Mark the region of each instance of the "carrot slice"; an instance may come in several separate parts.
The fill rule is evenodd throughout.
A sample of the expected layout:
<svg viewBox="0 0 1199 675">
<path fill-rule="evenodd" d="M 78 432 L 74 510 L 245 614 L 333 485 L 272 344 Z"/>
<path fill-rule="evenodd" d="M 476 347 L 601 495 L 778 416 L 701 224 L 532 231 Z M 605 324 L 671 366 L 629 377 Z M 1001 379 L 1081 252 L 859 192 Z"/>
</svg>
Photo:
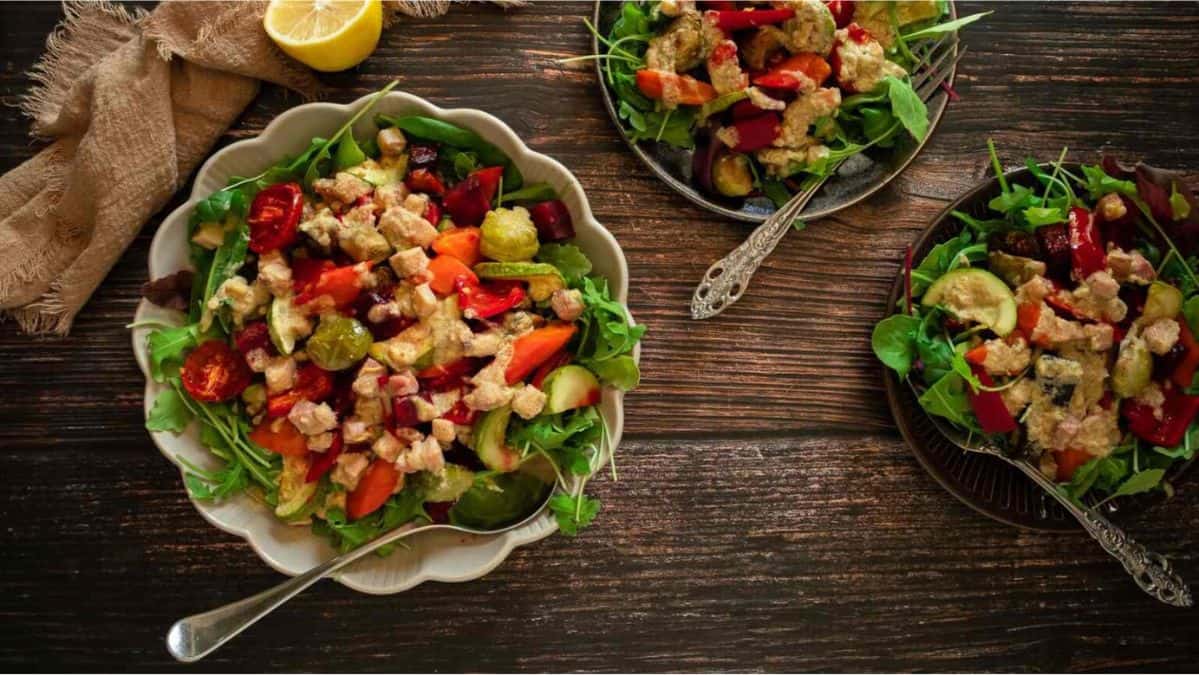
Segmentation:
<svg viewBox="0 0 1199 675">
<path fill-rule="evenodd" d="M 481 259 L 480 248 L 481 231 L 479 227 L 468 226 L 450 228 L 439 234 L 432 244 L 433 251 L 441 255 L 447 255 L 456 258 L 468 266 L 474 266 Z"/>
<path fill-rule="evenodd" d="M 690 105 L 701 105 L 716 98 L 718 94 L 711 85 L 688 76 L 660 70 L 643 69 L 636 72 L 636 82 L 640 91 L 648 97 L 671 103 Z"/>
<path fill-rule="evenodd" d="M 249 439 L 258 445 L 270 451 L 283 456 L 294 457 L 302 457 L 308 455 L 307 440 L 289 420 L 281 418 L 264 420 L 248 434 Z"/>
<path fill-rule="evenodd" d="M 451 255 L 438 255 L 429 262 L 428 270 L 433 279 L 429 282 L 431 289 L 440 296 L 444 297 L 456 292 L 455 281 L 459 276 L 465 276 L 470 283 L 478 284 L 478 278 L 471 269 L 462 261 Z"/>
<path fill-rule="evenodd" d="M 516 339 L 513 344 L 513 355 L 505 371 L 505 378 L 509 385 L 522 381 L 540 365 L 552 357 L 567 344 L 576 332 L 575 324 L 555 323 L 532 331 Z"/>
<path fill-rule="evenodd" d="M 346 496 L 346 513 L 352 521 L 370 514 L 383 506 L 393 493 L 400 479 L 400 474 L 392 463 L 377 458 L 368 467 L 360 479 L 356 488 Z"/>
</svg>

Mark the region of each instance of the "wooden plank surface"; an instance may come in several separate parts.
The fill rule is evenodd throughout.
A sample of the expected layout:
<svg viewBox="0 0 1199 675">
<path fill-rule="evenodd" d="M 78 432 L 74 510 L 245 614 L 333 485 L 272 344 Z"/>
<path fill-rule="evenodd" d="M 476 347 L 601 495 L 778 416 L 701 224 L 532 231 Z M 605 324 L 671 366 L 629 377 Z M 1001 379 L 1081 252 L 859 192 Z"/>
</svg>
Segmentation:
<svg viewBox="0 0 1199 675">
<path fill-rule="evenodd" d="M 398 76 L 402 88 L 446 107 L 479 107 L 507 121 L 533 148 L 562 160 L 582 181 L 598 218 L 614 232 L 629 257 L 631 310 L 650 330 L 643 351 L 644 386 L 628 398 L 620 481 L 596 483 L 605 508 L 596 526 L 575 540 L 558 536 L 519 551 L 484 580 L 458 585 L 429 584 L 387 599 L 365 596 L 331 583 L 314 588 L 204 664 L 219 670 L 744 670 L 829 669 L 1184 670 L 1199 662 L 1199 614 L 1155 606 L 1085 536 L 1028 534 L 988 521 L 944 494 L 911 458 L 890 421 L 867 342 L 904 247 L 946 203 L 985 174 L 985 138 L 994 138 L 1009 166 L 1028 154 L 1047 159 L 1067 144 L 1081 160 L 1103 151 L 1199 173 L 1199 7 L 1193 4 L 988 4 L 996 13 L 970 29 L 955 102 L 924 154 L 898 181 L 872 200 L 788 237 L 760 272 L 749 295 L 720 318 L 699 324 L 685 317 L 691 290 L 707 265 L 741 240 L 746 226 L 714 219 L 664 188 L 624 147 L 603 109 L 592 70 L 560 67 L 554 60 L 586 52 L 590 42 L 581 22 L 591 5 L 539 3 L 514 12 L 470 4 L 439 20 L 405 21 L 387 32 L 376 55 L 352 72 L 325 77 L 330 100 L 349 101 Z M 0 665 L 40 669 L 170 669 L 161 639 L 173 619 L 259 590 L 279 579 L 242 541 L 208 526 L 190 507 L 173 468 L 159 456 L 141 427 L 141 382 L 124 328 L 134 309 L 157 219 L 146 227 L 63 340 L 32 340 L 0 324 L 0 580 Z M 0 5 L 0 100 L 11 103 L 31 84 L 27 74 L 62 10 L 55 4 Z M 1192 478 L 1173 501 L 1125 522 L 1146 544 L 1174 558 L 1183 574 L 1199 585 L 1199 503 Z M 0 107 L 0 172 L 33 155 L 26 122 L 13 107 Z M 251 136 L 295 100 L 268 87 L 222 142 Z"/>
</svg>

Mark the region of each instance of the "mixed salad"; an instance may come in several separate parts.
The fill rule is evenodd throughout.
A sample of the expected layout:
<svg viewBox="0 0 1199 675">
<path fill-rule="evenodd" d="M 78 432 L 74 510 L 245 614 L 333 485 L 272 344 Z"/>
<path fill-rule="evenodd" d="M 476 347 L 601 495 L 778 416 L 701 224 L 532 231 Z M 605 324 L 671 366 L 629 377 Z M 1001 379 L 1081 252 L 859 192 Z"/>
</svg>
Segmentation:
<svg viewBox="0 0 1199 675">
<path fill-rule="evenodd" d="M 936 0 L 786 0 L 767 3 L 678 0 L 648 1 L 626 0 L 606 36 L 593 29 L 603 48 L 602 70 L 629 138 L 635 142 L 656 142 L 692 150 L 692 179 L 705 193 L 735 200 L 755 199 L 781 206 L 808 181 L 825 177 L 844 159 L 875 147 L 888 152 L 908 137 L 921 141 L 929 130 L 928 110 L 911 85 L 910 72 L 919 60 L 912 53 L 920 42 L 938 38 L 980 18 L 981 14 L 945 22 L 947 2 Z"/>
<path fill-rule="evenodd" d="M 1042 166 L 1027 160 L 1027 175 L 1019 180 L 1004 178 L 992 145 L 990 154 L 1001 192 L 988 202 L 986 215 L 953 212 L 964 227 L 959 235 L 934 247 L 916 266 L 909 255 L 905 268 L 905 295 L 897 312 L 876 325 L 872 341 L 875 355 L 902 378 L 913 378 L 923 391 L 918 401 L 924 409 L 971 433 L 986 435 L 1015 454 L 1031 459 L 1071 497 L 1104 499 L 1158 489 L 1173 490 L 1165 479 L 1170 466 L 1193 458 L 1199 443 L 1199 275 L 1199 202 L 1177 175 L 1142 165 L 1127 169 L 1108 157 L 1099 166 L 1064 165 L 1065 150 L 1056 162 Z"/>
<path fill-rule="evenodd" d="M 527 517 L 557 485 L 551 507 L 563 532 L 573 534 L 593 520 L 600 504 L 582 493 L 585 483 L 606 459 L 604 421 L 598 409 L 604 386 L 632 389 L 640 377 L 631 353 L 645 328 L 630 325 L 625 309 L 576 245 L 570 212 L 549 184 L 522 185 L 519 169 L 499 150 L 470 130 L 424 116 L 376 116 L 377 136 L 356 140 L 350 128 L 387 89 L 330 138 L 314 138 L 307 151 L 252 178 L 239 179 L 197 204 L 190 221 L 193 271 L 150 283 L 152 300 L 169 304 L 172 290 L 186 291 L 175 303 L 188 315 L 184 326 L 155 325 L 148 338 L 152 377 L 165 385 L 145 423 L 150 430 L 180 433 L 197 422 L 201 441 L 225 466 L 213 472 L 190 465 L 185 481 L 195 499 L 217 499 L 248 490 L 288 523 L 310 524 L 345 551 L 415 518 L 492 529 Z"/>
</svg>

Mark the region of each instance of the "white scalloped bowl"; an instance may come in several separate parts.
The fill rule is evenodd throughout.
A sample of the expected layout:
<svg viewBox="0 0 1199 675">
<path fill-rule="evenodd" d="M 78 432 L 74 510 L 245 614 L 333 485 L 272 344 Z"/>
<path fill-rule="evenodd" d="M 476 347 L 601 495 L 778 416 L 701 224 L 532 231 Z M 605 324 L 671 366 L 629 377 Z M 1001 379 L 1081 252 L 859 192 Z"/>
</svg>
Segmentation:
<svg viewBox="0 0 1199 675">
<path fill-rule="evenodd" d="M 313 136 L 329 136 L 367 102 L 368 96 L 349 104 L 314 103 L 297 106 L 276 117 L 257 138 L 236 142 L 215 153 L 199 170 L 188 201 L 169 215 L 159 228 L 152 243 L 149 258 L 149 278 L 154 279 L 189 267 L 187 221 L 195 203 L 227 184 L 231 176 L 253 176 L 287 156 L 302 153 Z M 489 114 L 473 109 L 443 110 L 412 94 L 392 91 L 380 100 L 374 110 L 358 122 L 353 130 L 359 139 L 374 132 L 373 113 L 418 114 L 434 117 L 471 129 L 504 151 L 520 168 L 527 182 L 548 182 L 567 205 L 575 225 L 577 243 L 593 261 L 596 273 L 606 276 L 616 299 L 626 304 L 628 280 L 627 262 L 615 238 L 594 219 L 580 183 L 560 162 L 529 149 L 504 122 Z M 407 540 L 408 546 L 385 558 L 370 556 L 335 576 L 340 583 L 359 591 L 380 595 L 400 592 L 428 580 L 456 583 L 481 577 L 501 563 L 513 548 L 545 538 L 558 528 L 549 512 L 520 528 L 495 535 L 479 536 L 437 531 L 418 534 Z M 336 554 L 326 540 L 313 534 L 308 527 L 289 526 L 277 520 L 269 508 L 244 494 L 219 502 L 192 501 L 202 517 L 221 529 L 244 538 L 267 564 L 286 575 L 298 575 Z M 183 470 L 182 459 L 202 468 L 215 468 L 219 461 L 200 445 L 195 425 L 181 436 L 159 431 L 149 434 L 164 456 Z M 611 433 L 607 451 L 614 451 L 620 440 L 623 424 L 623 392 L 605 389 L 601 408 Z M 144 406 L 147 415 L 162 386 L 149 378 L 147 339 L 148 329 L 135 329 L 132 336 L 135 357 L 146 378 Z M 156 319 L 177 323 L 179 314 L 141 300 L 135 320 Z"/>
</svg>

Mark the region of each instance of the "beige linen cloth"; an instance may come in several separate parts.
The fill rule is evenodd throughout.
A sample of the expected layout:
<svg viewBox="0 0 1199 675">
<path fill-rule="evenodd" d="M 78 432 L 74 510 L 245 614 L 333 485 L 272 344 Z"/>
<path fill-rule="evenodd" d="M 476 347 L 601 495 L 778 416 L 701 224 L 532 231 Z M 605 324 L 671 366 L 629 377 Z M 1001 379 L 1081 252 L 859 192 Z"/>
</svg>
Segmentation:
<svg viewBox="0 0 1199 675">
<path fill-rule="evenodd" d="M 281 85 L 308 99 L 317 93 L 318 83 L 311 73 L 278 51 L 261 26 L 266 2 L 166 2 L 148 13 L 103 2 L 65 2 L 66 17 L 47 42 L 47 53 L 31 73 L 37 85 L 22 102 L 22 110 L 33 119 L 32 134 L 51 143 L 41 152 L 0 179 L 0 315 L 12 316 L 27 333 L 66 335 L 71 322 L 146 221 L 161 209 L 258 92 L 260 79 Z M 391 3 L 388 11 L 423 16 L 444 14 L 449 2 L 439 1 Z"/>
</svg>

